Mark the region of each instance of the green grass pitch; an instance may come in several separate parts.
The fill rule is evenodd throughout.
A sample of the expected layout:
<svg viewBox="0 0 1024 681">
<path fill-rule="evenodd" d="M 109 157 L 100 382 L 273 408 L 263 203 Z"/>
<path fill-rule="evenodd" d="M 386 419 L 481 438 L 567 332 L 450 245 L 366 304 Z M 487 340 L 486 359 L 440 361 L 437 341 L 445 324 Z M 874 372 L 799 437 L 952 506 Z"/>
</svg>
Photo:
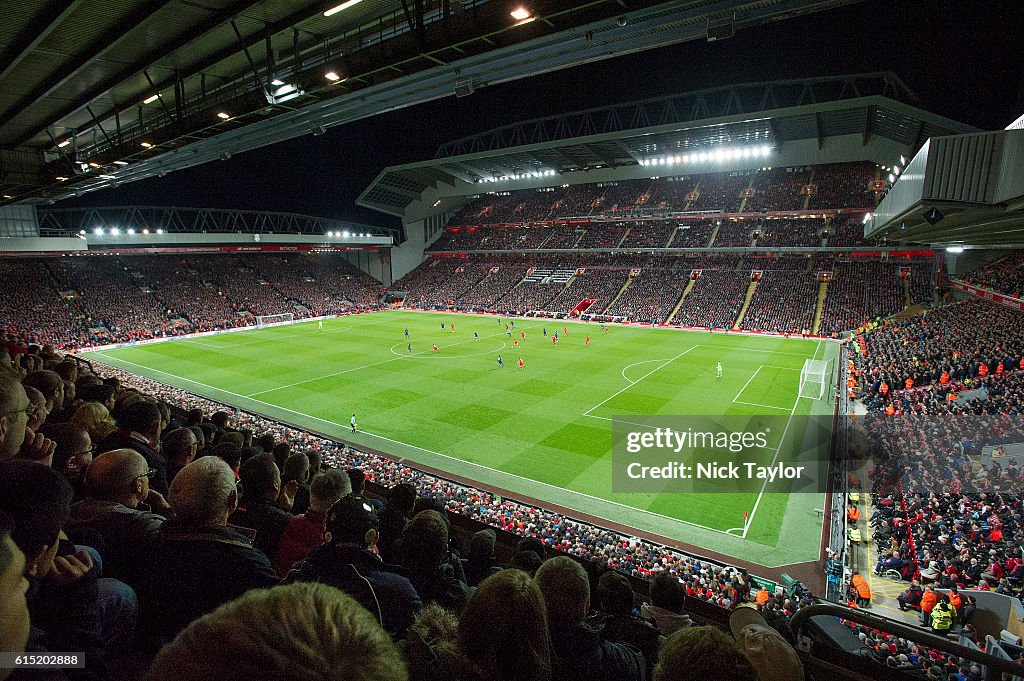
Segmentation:
<svg viewBox="0 0 1024 681">
<path fill-rule="evenodd" d="M 638 415 L 795 415 L 832 413 L 832 402 L 797 398 L 800 369 L 808 358 L 830 360 L 833 371 L 837 352 L 834 343 L 812 340 L 616 326 L 604 334 L 597 324 L 518 318 L 512 339 L 505 333 L 505 322 L 490 316 L 388 311 L 327 320 L 322 330 L 311 322 L 85 353 L 87 357 L 222 401 L 505 489 L 763 565 L 778 566 L 817 558 L 822 521 L 814 509 L 823 507 L 824 494 L 772 492 L 713 494 L 622 494 L 611 491 L 611 418 Z M 802 435 L 791 428 L 781 446 L 792 446 Z M 347 423 L 355 412 L 360 432 L 351 435 Z M 440 330 L 442 323 L 455 323 L 455 333 Z M 724 365 L 724 377 L 715 377 L 716 361 Z M 556 348 L 549 339 L 555 330 L 561 335 Z"/>
</svg>

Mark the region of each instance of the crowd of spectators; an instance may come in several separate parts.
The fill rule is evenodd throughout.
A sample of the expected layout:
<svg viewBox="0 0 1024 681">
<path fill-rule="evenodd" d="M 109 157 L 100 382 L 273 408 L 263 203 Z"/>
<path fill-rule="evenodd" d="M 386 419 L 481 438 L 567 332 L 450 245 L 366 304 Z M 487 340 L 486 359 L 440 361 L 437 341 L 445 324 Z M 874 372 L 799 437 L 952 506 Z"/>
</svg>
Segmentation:
<svg viewBox="0 0 1024 681">
<path fill-rule="evenodd" d="M 628 278 L 628 270 L 607 268 L 584 268 L 584 273 L 576 275 L 573 279 L 551 302 L 546 309 L 555 312 L 569 313 L 579 305 L 586 298 L 594 301 L 587 309 L 588 314 L 601 313 L 618 293 Z"/>
<path fill-rule="evenodd" d="M 689 326 L 723 329 L 732 329 L 744 302 L 745 295 L 750 283 L 749 270 L 744 277 L 742 272 L 723 270 L 704 270 L 672 319 L 672 323 Z"/>
<path fill-rule="evenodd" d="M 1009 254 L 962 276 L 967 283 L 997 291 L 1015 297 L 1024 297 L 1024 251 L 1014 251 Z"/>
<path fill-rule="evenodd" d="M 820 234 L 823 223 L 817 219 L 791 220 L 774 219 L 762 221 L 755 246 L 760 248 L 767 247 L 783 247 L 820 246 L 822 238 Z"/>
<path fill-rule="evenodd" d="M 811 331 L 817 302 L 818 281 L 814 273 L 785 271 L 768 271 L 763 273 L 746 312 L 741 323 L 741 329 L 758 330 L 780 333 L 797 334 Z"/>
<path fill-rule="evenodd" d="M 708 247 L 711 236 L 713 234 L 715 225 L 711 222 L 688 222 L 678 224 L 673 238 L 669 245 L 673 248 L 704 248 Z"/>
<path fill-rule="evenodd" d="M 829 335 L 857 328 L 867 321 L 890 316 L 902 310 L 908 305 L 930 301 L 931 275 L 929 268 L 916 269 L 914 279 L 922 279 L 917 287 L 905 292 L 904 281 L 901 277 L 901 266 L 897 263 L 845 261 L 841 260 L 835 263 L 832 280 L 828 285 L 828 291 L 825 301 L 820 332 Z"/>
<path fill-rule="evenodd" d="M 185 258 L 169 255 L 103 256 L 60 258 L 0 259 L 0 277 L 20 285 L 10 287 L 0 304 L 0 317 L 5 331 L 35 334 L 31 340 L 63 348 L 127 341 L 254 325 L 256 316 L 291 313 L 298 318 L 377 308 L 382 290 L 380 284 L 339 256 L 294 253 L 286 256 L 258 254 L 244 256 L 208 255 Z"/>
<path fill-rule="evenodd" d="M 790 211 L 818 208 L 871 208 L 878 202 L 870 182 L 875 179 L 876 165 L 869 163 L 847 163 L 793 168 L 771 168 L 699 175 L 616 181 L 540 189 L 527 189 L 484 193 L 472 199 L 454 215 L 449 224 L 456 226 L 540 222 L 573 217 L 629 215 L 662 211 L 700 210 L 726 212 Z M 814 188 L 809 194 L 806 189 L 810 184 Z"/>
<path fill-rule="evenodd" d="M 619 316 L 639 322 L 657 324 L 665 323 L 677 303 L 690 279 L 690 270 L 645 268 L 632 278 L 629 285 L 614 303 L 605 309 L 604 314 L 611 317 Z"/>
</svg>

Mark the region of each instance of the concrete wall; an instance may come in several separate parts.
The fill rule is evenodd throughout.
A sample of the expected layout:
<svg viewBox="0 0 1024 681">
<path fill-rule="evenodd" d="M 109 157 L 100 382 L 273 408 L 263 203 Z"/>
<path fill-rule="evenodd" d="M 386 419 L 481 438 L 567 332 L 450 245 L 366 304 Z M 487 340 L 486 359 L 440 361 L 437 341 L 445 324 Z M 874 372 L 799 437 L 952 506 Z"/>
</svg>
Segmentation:
<svg viewBox="0 0 1024 681">
<path fill-rule="evenodd" d="M 15 237 L 19 238 L 38 237 L 39 229 L 35 205 L 9 205 L 0 207 L 0 237 Z"/>
</svg>

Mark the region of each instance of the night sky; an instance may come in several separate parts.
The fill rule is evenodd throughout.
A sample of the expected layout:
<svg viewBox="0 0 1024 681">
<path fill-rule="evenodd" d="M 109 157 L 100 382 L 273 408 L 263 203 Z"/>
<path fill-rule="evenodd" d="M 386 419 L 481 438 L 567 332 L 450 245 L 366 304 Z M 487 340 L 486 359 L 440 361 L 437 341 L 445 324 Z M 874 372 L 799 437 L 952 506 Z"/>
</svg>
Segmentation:
<svg viewBox="0 0 1024 681">
<path fill-rule="evenodd" d="M 398 226 L 395 218 L 356 206 L 354 201 L 383 167 L 432 158 L 441 143 L 518 121 L 593 107 L 737 83 L 892 70 L 920 97 L 923 109 L 984 129 L 1001 129 L 1024 113 L 1024 2 L 987 0 L 971 2 L 870 1 L 737 32 L 736 37 L 714 43 L 693 41 L 482 89 L 467 98 L 452 97 L 334 128 L 316 139 L 310 135 L 202 166 L 61 202 L 60 207 L 136 204 L 255 209 L 298 212 L 377 225 Z"/>
</svg>

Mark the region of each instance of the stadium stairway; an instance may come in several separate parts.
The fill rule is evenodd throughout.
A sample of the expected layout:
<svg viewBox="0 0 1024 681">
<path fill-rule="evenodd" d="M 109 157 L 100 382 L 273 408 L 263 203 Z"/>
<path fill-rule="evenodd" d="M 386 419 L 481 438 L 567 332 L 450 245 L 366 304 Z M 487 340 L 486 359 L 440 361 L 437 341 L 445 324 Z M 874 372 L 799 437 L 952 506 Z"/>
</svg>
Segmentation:
<svg viewBox="0 0 1024 681">
<path fill-rule="evenodd" d="M 677 223 L 670 234 L 667 242 L 664 247 L 667 248 L 671 247 L 672 243 L 679 231 L 679 224 Z"/>
<path fill-rule="evenodd" d="M 621 236 L 619 240 L 616 244 L 616 248 L 621 247 L 632 230 L 634 228 L 627 228 Z"/>
<path fill-rule="evenodd" d="M 709 248 L 713 246 L 716 238 L 720 230 L 720 225 L 716 223 L 715 227 L 714 227 L 709 240 L 707 247 Z"/>
<path fill-rule="evenodd" d="M 673 309 L 666 322 L 666 324 L 670 324 L 682 305 L 685 299 L 695 286 L 696 280 L 691 278 Z"/>
<path fill-rule="evenodd" d="M 732 328 L 734 330 L 739 330 L 745 315 L 750 305 L 754 293 L 758 285 L 759 281 L 751 281 L 746 293 L 743 305 L 736 320 Z"/>
<path fill-rule="evenodd" d="M 904 301 L 904 305 L 903 309 L 906 310 L 910 308 L 911 304 L 910 282 L 909 277 L 902 280 Z"/>
<path fill-rule="evenodd" d="M 633 280 L 633 277 L 627 277 L 626 281 L 620 289 L 616 295 L 611 301 L 604 309 L 608 310 L 612 309 L 614 305 L 621 296 L 631 284 Z"/>
<path fill-rule="evenodd" d="M 827 292 L 828 282 L 820 282 L 819 287 L 812 329 L 812 334 L 817 334 L 821 325 L 823 310 Z"/>
<path fill-rule="evenodd" d="M 802 210 L 808 210 L 812 196 L 811 194 L 807 194 L 804 198 Z M 814 166 L 812 166 L 810 175 L 808 179 L 808 184 L 813 184 L 815 176 L 815 170 Z"/>
</svg>

